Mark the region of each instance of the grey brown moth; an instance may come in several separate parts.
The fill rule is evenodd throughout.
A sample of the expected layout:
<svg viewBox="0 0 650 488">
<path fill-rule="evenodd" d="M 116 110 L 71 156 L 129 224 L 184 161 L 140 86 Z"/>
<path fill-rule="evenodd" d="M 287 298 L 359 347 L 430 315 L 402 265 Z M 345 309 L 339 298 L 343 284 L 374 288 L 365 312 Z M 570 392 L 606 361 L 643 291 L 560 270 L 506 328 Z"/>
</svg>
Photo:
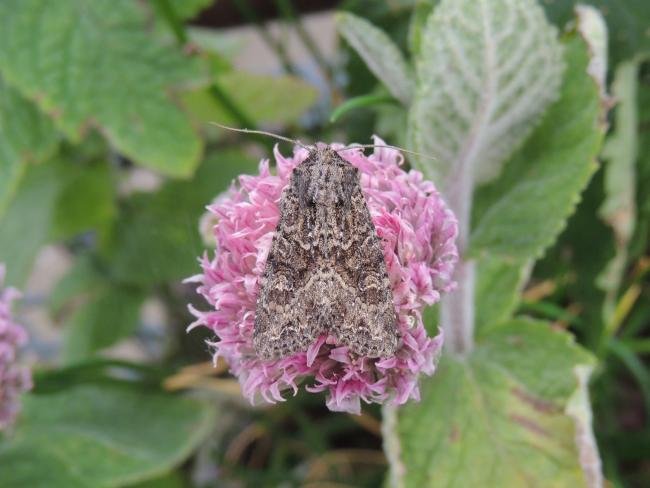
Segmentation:
<svg viewBox="0 0 650 488">
<path fill-rule="evenodd" d="M 308 158 L 295 168 L 280 200 L 280 217 L 268 256 L 257 301 L 253 342 L 257 355 L 263 359 L 277 359 L 305 350 L 323 334 L 334 336 L 338 344 L 348 346 L 352 352 L 365 357 L 388 357 L 394 354 L 400 341 L 392 293 L 380 240 L 376 232 L 359 180 L 359 171 L 329 146 L 311 148 Z"/>
</svg>

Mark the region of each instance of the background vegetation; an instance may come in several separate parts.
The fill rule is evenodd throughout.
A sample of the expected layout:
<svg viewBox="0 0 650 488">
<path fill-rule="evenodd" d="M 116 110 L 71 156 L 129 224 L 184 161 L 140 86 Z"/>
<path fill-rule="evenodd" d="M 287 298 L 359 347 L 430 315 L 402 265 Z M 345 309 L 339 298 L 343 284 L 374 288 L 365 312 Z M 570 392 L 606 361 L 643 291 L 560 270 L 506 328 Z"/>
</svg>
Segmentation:
<svg viewBox="0 0 650 488">
<path fill-rule="evenodd" d="M 0 439 L 0 487 L 235 486 L 380 486 L 386 478 L 396 486 L 543 486 L 598 485 L 600 468 L 584 456 L 593 455 L 591 420 L 606 479 L 615 486 L 650 486 L 650 368 L 650 255 L 650 4 L 643 0 L 596 0 L 576 18 L 573 1 L 505 0 L 340 2 L 336 21 L 342 43 L 332 60 L 320 51 L 300 16 L 300 2 L 273 1 L 285 29 L 296 34 L 318 69 L 318 85 L 287 52 L 284 36 L 274 36 L 248 1 L 232 2 L 272 49 L 284 71 L 273 78 L 236 70 L 232 45 L 221 28 L 198 28 L 192 19 L 212 6 L 212 0 L 0 0 L 0 262 L 7 263 L 8 283 L 28 292 L 17 313 L 32 335 L 25 355 L 34 365 L 35 387 L 23 400 L 23 412 L 14 430 Z M 437 183 L 455 208 L 471 198 L 463 264 L 476 272 L 474 323 L 446 331 L 449 348 L 435 377 L 422 380 L 422 400 L 397 411 L 368 406 L 360 417 L 328 412 L 321 396 L 302 393 L 279 406 L 250 408 L 223 363 L 212 369 L 201 331 L 184 334 L 191 320 L 185 305 L 198 299 L 180 280 L 198 272 L 197 258 L 207 246 L 198 230 L 203 208 L 239 174 L 255 172 L 260 155 L 269 155 L 274 141 L 225 133 L 208 124 L 209 120 L 247 128 L 268 127 L 304 141 L 368 142 L 374 132 L 392 144 L 443 157 L 440 164 L 415 158 L 411 164 Z M 473 157 L 460 157 L 470 145 L 474 103 L 487 89 L 472 81 L 489 79 L 494 67 L 508 81 L 489 92 L 500 108 L 486 121 Z M 49 269 L 38 264 L 45 250 L 66 261 L 65 274 L 44 294 L 38 286 L 51 280 Z M 505 32 L 494 51 L 503 64 L 483 65 L 483 48 Z M 428 312 L 428 326 L 437 327 L 440 310 Z"/>
</svg>

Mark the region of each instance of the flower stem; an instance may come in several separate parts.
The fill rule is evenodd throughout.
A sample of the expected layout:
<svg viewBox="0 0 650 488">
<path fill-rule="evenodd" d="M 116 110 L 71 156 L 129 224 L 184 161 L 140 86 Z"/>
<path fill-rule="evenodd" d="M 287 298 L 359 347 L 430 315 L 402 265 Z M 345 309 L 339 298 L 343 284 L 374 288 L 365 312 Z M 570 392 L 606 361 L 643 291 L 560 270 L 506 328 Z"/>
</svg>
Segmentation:
<svg viewBox="0 0 650 488">
<path fill-rule="evenodd" d="M 460 259 L 453 276 L 458 286 L 455 291 L 442 298 L 441 305 L 441 323 L 445 334 L 447 347 L 453 354 L 462 355 L 470 352 L 474 346 L 474 323 L 475 261 L 465 259 L 469 241 L 473 189 L 472 172 L 460 164 L 446 193 L 448 204 L 455 213 L 458 220 L 459 233 L 457 243 Z"/>
<path fill-rule="evenodd" d="M 475 261 L 460 261 L 455 272 L 455 279 L 457 283 L 457 289 L 442 300 L 441 307 L 441 321 L 444 330 L 446 346 L 453 354 L 462 355 L 472 351 L 474 344 L 474 299 L 475 277 Z"/>
<path fill-rule="evenodd" d="M 401 443 L 397 431 L 398 418 L 397 413 L 397 407 L 393 405 L 384 405 L 382 412 L 383 421 L 382 424 L 382 430 L 384 450 L 389 463 L 389 485 L 394 488 L 404 488 L 405 482 L 406 468 L 403 461 Z"/>
<path fill-rule="evenodd" d="M 258 16 L 255 10 L 249 5 L 248 0 L 233 0 L 234 5 L 248 23 L 254 25 L 257 31 L 277 57 L 284 71 L 289 74 L 296 74 L 294 67 L 293 67 L 285 46 L 283 42 L 274 38 L 264 23 Z"/>
<path fill-rule="evenodd" d="M 374 106 L 380 104 L 394 104 L 399 106 L 399 103 L 393 96 L 386 93 L 370 93 L 372 94 L 363 95 L 350 98 L 335 108 L 330 115 L 330 123 L 333 123 L 337 121 L 346 113 L 359 108 Z"/>
<path fill-rule="evenodd" d="M 154 8 L 158 11 L 169 27 L 177 41 L 180 45 L 184 45 L 189 40 L 184 26 L 182 22 L 179 18 L 169 0 L 154 0 L 153 3 Z"/>
<path fill-rule="evenodd" d="M 213 79 L 208 89 L 211 95 L 228 113 L 238 125 L 252 130 L 256 129 L 256 125 L 252 118 L 250 118 L 229 94 L 222 88 L 217 80 Z M 179 46 L 185 45 L 189 39 L 185 26 L 172 5 L 169 0 L 154 0 L 153 4 L 167 24 L 174 36 Z M 272 150 L 273 144 L 267 139 L 255 135 L 254 138 L 268 149 Z"/>
</svg>

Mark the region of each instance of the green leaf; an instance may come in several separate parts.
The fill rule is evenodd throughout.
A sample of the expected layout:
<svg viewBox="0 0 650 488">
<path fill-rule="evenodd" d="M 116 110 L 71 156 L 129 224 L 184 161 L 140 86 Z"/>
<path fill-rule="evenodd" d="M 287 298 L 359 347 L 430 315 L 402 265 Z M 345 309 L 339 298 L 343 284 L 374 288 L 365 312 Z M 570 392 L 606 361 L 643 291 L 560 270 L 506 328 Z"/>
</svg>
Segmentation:
<svg viewBox="0 0 650 488">
<path fill-rule="evenodd" d="M 333 110 L 330 116 L 330 123 L 334 123 L 347 113 L 361 108 L 374 107 L 384 104 L 396 104 L 397 102 L 393 97 L 385 93 L 371 93 L 371 94 L 354 97 L 348 99 Z M 382 131 L 383 136 L 385 137 L 385 135 Z"/>
<path fill-rule="evenodd" d="M 136 194 L 129 200 L 115 231 L 116 240 L 113 244 L 111 270 L 117 280 L 144 286 L 163 282 L 179 280 L 195 273 L 197 269 L 197 257 L 203 254 L 205 247 L 199 235 L 199 218 L 205 212 L 205 208 L 239 173 L 256 173 L 257 161 L 237 151 L 221 151 L 207 159 L 191 181 L 177 181 L 168 183 L 154 194 Z"/>
<path fill-rule="evenodd" d="M 81 165 L 71 161 L 56 159 L 44 164 L 26 167 L 26 172 L 13 200 L 0 220 L 0 260 L 8 263 L 8 281 L 20 285 L 27 278 L 39 249 L 45 244 L 52 241 L 71 237 L 82 231 L 94 229 L 98 230 L 103 238 L 115 215 L 114 190 L 108 166 L 104 164 Z"/>
<path fill-rule="evenodd" d="M 57 147 L 58 136 L 52 123 L 31 103 L 23 98 L 16 90 L 9 86 L 0 77 L 0 218 L 12 197 L 25 170 L 26 164 L 39 162 L 50 156 Z"/>
<path fill-rule="evenodd" d="M 136 484 L 128 485 L 128 488 L 184 488 L 189 486 L 178 472 L 173 473 L 164 475 L 160 477 L 142 482 Z"/>
<path fill-rule="evenodd" d="M 49 307 L 53 314 L 58 314 L 75 298 L 79 296 L 94 292 L 103 284 L 105 279 L 96 268 L 94 262 L 88 255 L 77 257 L 72 267 L 55 286 L 49 298 Z"/>
<path fill-rule="evenodd" d="M 474 303 L 475 303 L 475 325 L 479 328 L 498 323 L 510 318 L 515 310 L 520 299 L 520 293 L 528 277 L 530 270 L 530 264 L 524 262 L 502 259 L 497 257 L 483 256 L 477 262 L 476 283 Z"/>
<path fill-rule="evenodd" d="M 297 121 L 316 100 L 317 94 L 315 87 L 292 76 L 272 77 L 234 71 L 220 75 L 217 80 L 221 90 L 229 95 L 236 106 L 249 116 L 257 125 L 272 122 L 285 124 Z M 237 122 L 232 116 L 230 111 L 216 100 L 208 87 L 197 90 L 185 92 L 182 96 L 183 104 L 196 120 L 203 123 L 216 122 L 227 125 Z"/>
<path fill-rule="evenodd" d="M 422 35 L 426 25 L 426 22 L 437 2 L 437 0 L 418 0 L 414 6 L 409 25 L 408 38 L 409 49 L 412 55 L 415 56 L 420 52 L 421 46 Z"/>
<path fill-rule="evenodd" d="M 22 415 L 11 440 L 0 444 L 0 463 L 3 467 L 0 487 L 61 488 L 85 488 L 116 487 L 145 480 L 164 474 L 187 458 L 210 430 L 213 422 L 212 409 L 207 405 L 185 398 L 130 388 L 109 387 L 79 386 L 53 394 L 24 396 Z"/>
<path fill-rule="evenodd" d="M 564 226 L 567 218 L 573 211 L 581 193 L 596 168 L 595 160 L 602 140 L 604 111 L 598 84 L 586 72 L 590 59 L 587 47 L 578 35 L 571 35 L 565 44 L 565 60 L 567 69 L 559 100 L 548 109 L 543 121 L 520 150 L 508 161 L 500 177 L 497 181 L 478 189 L 475 200 L 470 250 L 474 255 L 484 252 L 519 259 L 538 257 L 544 248 L 553 242 Z"/>
<path fill-rule="evenodd" d="M 375 116 L 375 126 L 374 130 L 376 134 L 381 134 L 383 139 L 391 141 L 394 145 L 405 148 L 408 144 L 406 133 L 408 114 L 402 107 L 395 104 L 384 104 L 374 108 Z"/>
<path fill-rule="evenodd" d="M 29 166 L 13 200 L 0 220 L 0 262 L 7 262 L 7 283 L 21 286 L 29 274 L 35 257 L 39 249 L 47 242 L 50 237 L 55 208 L 55 204 L 65 182 L 65 174 L 68 169 L 67 164 L 58 160 L 54 160 L 42 165 Z"/>
<path fill-rule="evenodd" d="M 539 3 L 544 7 L 549 18 L 559 26 L 562 27 L 573 18 L 573 12 L 576 5 L 583 4 L 589 4 L 598 8 L 606 21 L 609 33 L 609 48 L 610 56 L 615 63 L 626 58 L 630 58 L 638 53 L 650 50 L 650 39 L 647 28 L 650 23 L 650 3 L 644 0 L 563 0 L 561 1 L 544 1 Z"/>
<path fill-rule="evenodd" d="M 7 0 L 0 3 L 0 70 L 7 81 L 27 97 L 35 100 L 43 110 L 51 115 L 56 125 L 73 141 L 79 141 L 87 124 L 96 125 L 119 151 L 143 165 L 173 176 L 190 175 L 198 163 L 201 151 L 201 142 L 186 117 L 171 101 L 166 93 L 172 86 L 197 77 L 198 70 L 178 50 L 160 43 L 146 32 L 147 14 L 140 3 L 129 0 L 63 0 L 52 2 L 45 0 Z"/>
<path fill-rule="evenodd" d="M 106 285 L 94 292 L 86 303 L 80 306 L 68 323 L 65 334 L 64 357 L 67 362 L 79 361 L 88 357 L 97 351 L 106 348 L 131 335 L 139 324 L 140 309 L 145 297 L 144 292 L 137 288 Z"/>
<path fill-rule="evenodd" d="M 569 399 L 565 412 L 575 421 L 576 431 L 575 440 L 579 450 L 587 487 L 599 487 L 604 485 L 603 480 L 602 465 L 596 441 L 592 427 L 593 415 L 589 395 L 589 379 L 594 367 L 585 365 L 574 367 L 574 373 L 578 382 L 578 387 Z"/>
<path fill-rule="evenodd" d="M 572 335 L 564 331 L 553 329 L 550 323 L 524 318 L 515 318 L 507 322 L 487 327 L 478 332 L 477 339 L 478 346 L 473 356 L 475 360 L 491 364 L 500 368 L 527 388 L 533 395 L 562 406 L 576 389 L 576 379 L 571 372 L 576 365 L 594 365 L 594 358 L 581 347 L 576 345 Z"/>
<path fill-rule="evenodd" d="M 417 91 L 410 112 L 409 128 L 414 149 L 422 154 L 436 156 L 437 160 L 421 160 L 418 165 L 447 195 L 454 194 L 456 186 L 489 181 L 498 175 L 506 159 L 529 135 L 549 104 L 557 98 L 563 70 L 562 53 L 555 28 L 549 25 L 535 0 L 442 0 L 429 17 L 422 36 L 420 51 L 416 57 Z"/>
<path fill-rule="evenodd" d="M 579 309 L 577 329 L 580 335 L 583 346 L 593 351 L 601 349 L 603 327 L 602 306 L 605 294 L 596 286 L 596 279 L 608 261 L 612 258 L 614 246 L 612 233 L 597 215 L 597 210 L 603 199 L 603 172 L 601 168 L 595 174 L 583 194 L 575 212 L 568 220 L 565 228 L 553 246 L 545 251 L 543 258 L 535 264 L 534 276 L 539 280 L 547 280 L 557 284 L 557 290 L 551 298 L 555 303 L 572 304 Z M 568 313 L 560 306 L 563 314 Z"/>
<path fill-rule="evenodd" d="M 173 34 L 177 42 L 181 45 L 185 45 L 189 40 L 186 27 L 183 22 L 196 16 L 206 7 L 211 3 L 211 0 L 149 0 L 150 4 L 154 11 L 160 19 L 156 29 L 165 32 Z"/>
<path fill-rule="evenodd" d="M 104 358 L 97 356 L 55 369 L 36 369 L 32 371 L 35 385 L 32 394 L 50 394 L 64 391 L 79 385 L 91 383 L 96 386 L 101 384 L 127 386 L 132 385 L 139 389 L 158 388 L 164 378 L 173 373 L 174 369 L 171 365 L 157 364 L 150 365 L 118 359 Z"/>
<path fill-rule="evenodd" d="M 625 343 L 613 337 L 607 345 L 609 351 L 614 355 L 623 363 L 637 383 L 644 400 L 646 413 L 650 415 L 650 371 L 647 366 Z"/>
<path fill-rule="evenodd" d="M 214 3 L 215 0 L 167 0 L 173 8 L 176 15 L 183 20 L 188 20 L 194 18 L 202 11 Z"/>
<path fill-rule="evenodd" d="M 488 486 L 510 487 L 529 486 L 565 487 L 586 485 L 579 461 L 578 447 L 574 444 L 575 428 L 573 420 L 563 412 L 579 385 L 573 373 L 576 367 L 593 363 L 591 357 L 573 344 L 568 334 L 552 330 L 549 324 L 518 319 L 485 330 L 479 339 L 475 352 L 466 359 L 443 358 L 434 377 L 423 384 L 420 403 L 410 403 L 398 411 L 397 431 L 400 453 L 402 486 L 412 487 L 447 486 L 451 487 Z"/>
<path fill-rule="evenodd" d="M 72 237 L 84 231 L 97 230 L 101 237 L 105 237 L 109 227 L 116 215 L 116 208 L 114 190 L 114 184 L 109 166 L 105 162 L 86 165 L 77 165 L 57 200 L 54 214 L 53 235 L 54 239 L 62 239 Z"/>
<path fill-rule="evenodd" d="M 650 240 L 650 131 L 640 129 L 637 166 L 636 172 L 637 176 L 637 185 L 636 189 L 638 214 L 634 236 L 630 245 L 630 255 L 635 258 L 645 254 Z M 650 122 L 650 78 L 642 75 L 638 89 L 638 106 L 640 127 L 647 127 Z M 646 60 L 641 66 L 642 74 L 650 68 L 650 60 Z"/>
<path fill-rule="evenodd" d="M 598 214 L 614 231 L 617 252 L 598 279 L 598 284 L 606 293 L 606 299 L 603 308 L 606 323 L 612 319 L 616 300 L 627 262 L 628 245 L 633 235 L 636 218 L 636 166 L 639 146 L 638 135 L 638 110 L 637 91 L 639 66 L 641 59 L 619 63 L 612 86 L 613 95 L 617 102 L 614 131 L 609 134 L 602 151 L 602 157 L 606 160 L 604 177 L 605 187 L 605 198 Z"/>
<path fill-rule="evenodd" d="M 598 84 L 601 91 L 601 97 L 607 100 L 607 80 L 608 58 L 607 45 L 608 35 L 607 26 L 601 12 L 593 7 L 588 5 L 580 4 L 575 9 L 576 22 L 575 27 L 588 45 L 590 54 L 590 61 L 587 71 Z"/>
<path fill-rule="evenodd" d="M 414 88 L 412 69 L 400 51 L 387 34 L 366 20 L 351 13 L 339 13 L 336 18 L 337 28 L 342 37 L 353 47 L 376 77 L 382 81 L 391 94 L 405 105 L 409 104 L 414 92 Z"/>
</svg>

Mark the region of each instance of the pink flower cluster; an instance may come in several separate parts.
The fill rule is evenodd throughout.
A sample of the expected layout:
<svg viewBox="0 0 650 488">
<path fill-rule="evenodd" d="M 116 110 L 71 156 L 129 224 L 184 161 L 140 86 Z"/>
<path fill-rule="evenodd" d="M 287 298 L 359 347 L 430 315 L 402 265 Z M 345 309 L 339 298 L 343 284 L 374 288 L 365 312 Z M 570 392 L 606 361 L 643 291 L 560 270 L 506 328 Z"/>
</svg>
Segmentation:
<svg viewBox="0 0 650 488">
<path fill-rule="evenodd" d="M 4 265 L 0 263 L 0 431 L 12 424 L 19 410 L 19 396 L 31 387 L 31 378 L 28 369 L 17 366 L 17 349 L 27 341 L 27 335 L 24 329 L 13 321 L 10 312 L 11 302 L 18 297 L 19 293 L 14 288 L 1 288 L 4 282 L 5 270 Z"/>
<path fill-rule="evenodd" d="M 409 399 L 419 399 L 418 378 L 420 373 L 432 374 L 442 343 L 442 334 L 428 338 L 422 319 L 422 308 L 438 301 L 441 293 L 453 289 L 452 272 L 458 257 L 456 246 L 457 222 L 432 183 L 423 179 L 422 173 L 412 170 L 407 172 L 400 168 L 404 158 L 396 149 L 375 147 L 373 155 L 365 156 L 361 148 L 347 148 L 339 154 L 360 170 L 362 187 L 378 234 L 382 241 L 403 343 L 394 357 L 380 359 L 355 356 L 332 336 L 323 335 L 307 350 L 279 360 L 263 361 L 256 357 L 252 342 L 255 308 L 260 281 L 279 216 L 279 200 L 293 169 L 309 155 L 305 148 L 295 148 L 293 157 L 283 157 L 275 147 L 276 175 L 269 170 L 269 160 L 262 160 L 257 176 L 240 176 L 238 182 L 207 208 L 216 220 L 213 231 L 216 242 L 215 256 L 211 259 L 206 253 L 201 260 L 202 273 L 187 280 L 199 283 L 197 290 L 210 304 L 209 312 L 189 308 L 197 319 L 188 329 L 201 325 L 210 328 L 218 338 L 210 343 L 216 357 L 221 356 L 229 363 L 232 373 L 238 377 L 245 396 L 254 404 L 259 398 L 269 402 L 282 401 L 285 389 L 296 393 L 301 382 L 306 381 L 309 392 L 327 391 L 327 405 L 331 410 L 360 413 L 360 400 L 367 402 L 402 404 Z M 381 139 L 375 138 L 375 145 L 385 145 Z M 344 145 L 332 144 L 335 150 L 343 149 Z"/>
</svg>

